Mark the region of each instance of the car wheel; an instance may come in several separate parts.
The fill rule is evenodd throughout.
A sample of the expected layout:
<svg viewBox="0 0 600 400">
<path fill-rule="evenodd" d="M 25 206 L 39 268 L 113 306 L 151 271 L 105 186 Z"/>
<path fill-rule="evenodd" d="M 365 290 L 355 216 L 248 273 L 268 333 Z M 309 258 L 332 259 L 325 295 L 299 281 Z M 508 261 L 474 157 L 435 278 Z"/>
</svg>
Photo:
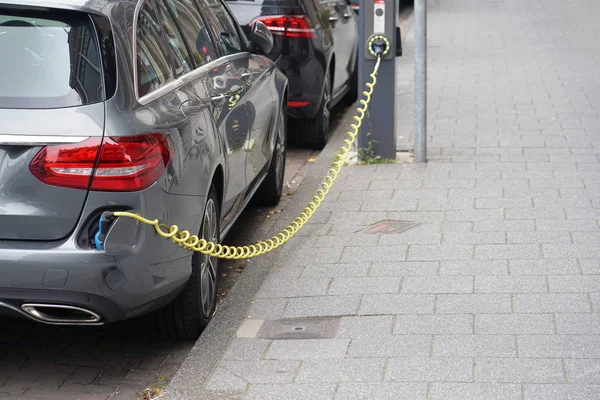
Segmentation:
<svg viewBox="0 0 600 400">
<path fill-rule="evenodd" d="M 322 149 L 328 141 L 330 133 L 329 129 L 330 121 L 330 115 L 332 91 L 331 77 L 329 71 L 325 74 L 324 83 L 324 88 L 320 107 L 315 117 L 310 119 L 303 119 L 297 120 L 294 129 L 295 142 L 302 147 L 309 147 L 318 150 Z"/>
<path fill-rule="evenodd" d="M 207 326 L 213 315 L 216 307 L 219 270 L 218 272 L 219 261 L 218 257 L 211 257 L 194 251 L 191 263 L 192 271 L 189 279 L 181 293 L 168 305 L 162 309 L 155 312 L 156 316 L 157 330 L 161 336 L 196 339 Z M 200 237 L 218 244 L 220 238 L 219 203 L 215 187 L 211 185 L 204 212 L 200 232 Z"/>
<path fill-rule="evenodd" d="M 278 120 L 277 126 L 275 146 L 267 175 L 254 196 L 254 200 L 257 205 L 269 207 L 277 205 L 281 198 L 283 187 L 286 160 L 287 136 L 287 111 L 285 107 L 282 107 Z"/>
<path fill-rule="evenodd" d="M 343 100 L 345 105 L 352 106 L 356 101 L 358 97 L 359 91 L 358 84 L 359 86 L 358 79 L 358 55 L 357 55 L 355 63 L 354 71 L 350 77 L 349 84 L 349 90 L 345 96 Z"/>
</svg>

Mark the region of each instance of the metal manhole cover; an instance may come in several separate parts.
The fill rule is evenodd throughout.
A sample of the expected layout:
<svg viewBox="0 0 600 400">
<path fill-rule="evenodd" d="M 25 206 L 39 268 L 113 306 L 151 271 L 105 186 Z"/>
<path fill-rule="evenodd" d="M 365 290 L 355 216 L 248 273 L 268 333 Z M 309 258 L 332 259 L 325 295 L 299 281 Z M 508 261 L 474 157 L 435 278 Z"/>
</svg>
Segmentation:
<svg viewBox="0 0 600 400">
<path fill-rule="evenodd" d="M 359 232 L 371 234 L 396 234 L 404 232 L 421 224 L 417 222 L 398 220 L 386 220 L 375 223 L 364 229 L 359 231 Z"/>
<path fill-rule="evenodd" d="M 299 318 L 297 319 L 265 320 L 257 334 L 257 338 L 262 339 L 283 340 L 314 339 L 334 339 L 339 326 L 339 319 L 335 318 Z"/>
</svg>

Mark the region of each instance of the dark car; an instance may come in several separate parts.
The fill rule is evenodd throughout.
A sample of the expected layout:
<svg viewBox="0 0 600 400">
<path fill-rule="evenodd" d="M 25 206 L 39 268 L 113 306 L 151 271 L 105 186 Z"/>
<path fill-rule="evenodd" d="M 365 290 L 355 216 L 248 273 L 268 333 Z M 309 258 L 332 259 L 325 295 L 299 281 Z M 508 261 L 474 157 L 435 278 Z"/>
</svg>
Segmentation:
<svg viewBox="0 0 600 400">
<path fill-rule="evenodd" d="M 296 142 L 302 146 L 322 148 L 329 138 L 330 109 L 337 103 L 344 99 L 350 105 L 356 100 L 358 93 L 357 57 L 358 43 L 358 19 L 345 0 L 227 0 L 228 4 L 247 35 L 256 21 L 261 21 L 272 31 L 274 38 L 273 50 L 268 55 L 286 75 L 289 80 L 289 115 L 298 121 L 290 126 Z"/>
<path fill-rule="evenodd" d="M 265 205 L 277 205 L 282 191 L 286 150 L 287 79 L 265 55 L 272 48 L 273 36 L 263 24 L 255 24 L 248 40 L 222 0 L 0 0 L 0 161 L 0 312 L 50 324 L 99 325 L 150 313 L 158 330 L 170 336 L 195 337 L 202 331 L 215 311 L 218 279 L 218 259 L 191 252 L 156 234 L 153 228 L 122 217 L 107 226 L 102 216 L 111 211 L 130 211 L 187 230 L 215 243 L 221 241 L 251 198 Z"/>
</svg>

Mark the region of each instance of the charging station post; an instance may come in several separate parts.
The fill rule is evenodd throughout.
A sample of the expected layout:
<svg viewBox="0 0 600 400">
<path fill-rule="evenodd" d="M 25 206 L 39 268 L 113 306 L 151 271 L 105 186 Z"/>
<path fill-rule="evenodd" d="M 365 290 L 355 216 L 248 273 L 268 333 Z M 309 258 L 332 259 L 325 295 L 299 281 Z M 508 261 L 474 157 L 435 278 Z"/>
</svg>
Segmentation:
<svg viewBox="0 0 600 400">
<path fill-rule="evenodd" d="M 396 57 L 402 54 L 400 31 L 396 25 L 398 12 L 397 5 L 398 0 L 360 0 L 359 9 L 359 87 L 364 88 L 366 82 L 371 82 L 369 75 L 373 69 L 377 60 L 377 54 L 381 53 L 381 62 L 377 76 L 377 84 L 369 108 L 367 117 L 360 128 L 357 142 L 358 149 L 366 149 L 372 141 L 375 154 L 385 159 L 396 159 L 396 153 L 396 82 L 395 77 Z"/>
</svg>

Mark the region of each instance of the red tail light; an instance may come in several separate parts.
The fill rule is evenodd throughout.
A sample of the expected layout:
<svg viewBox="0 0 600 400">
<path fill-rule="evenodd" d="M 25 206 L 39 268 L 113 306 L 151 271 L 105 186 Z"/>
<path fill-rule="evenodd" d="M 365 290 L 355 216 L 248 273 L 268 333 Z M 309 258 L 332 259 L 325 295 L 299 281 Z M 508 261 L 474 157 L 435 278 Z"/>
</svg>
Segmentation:
<svg viewBox="0 0 600 400">
<path fill-rule="evenodd" d="M 279 36 L 293 38 L 316 38 L 316 31 L 313 29 L 309 20 L 304 16 L 263 16 L 256 19 L 264 23 L 274 36 Z"/>
<path fill-rule="evenodd" d="M 306 106 L 310 104 L 310 102 L 308 101 L 288 101 L 288 107 L 297 108 L 305 107 Z"/>
<path fill-rule="evenodd" d="M 129 137 L 115 137 L 97 138 L 91 138 L 76 144 L 44 146 L 30 163 L 30 171 L 39 180 L 49 185 L 64 187 L 102 191 L 136 191 L 145 189 L 157 181 L 164 172 L 170 160 L 170 148 L 165 137 L 160 134 L 148 134 Z"/>
</svg>

